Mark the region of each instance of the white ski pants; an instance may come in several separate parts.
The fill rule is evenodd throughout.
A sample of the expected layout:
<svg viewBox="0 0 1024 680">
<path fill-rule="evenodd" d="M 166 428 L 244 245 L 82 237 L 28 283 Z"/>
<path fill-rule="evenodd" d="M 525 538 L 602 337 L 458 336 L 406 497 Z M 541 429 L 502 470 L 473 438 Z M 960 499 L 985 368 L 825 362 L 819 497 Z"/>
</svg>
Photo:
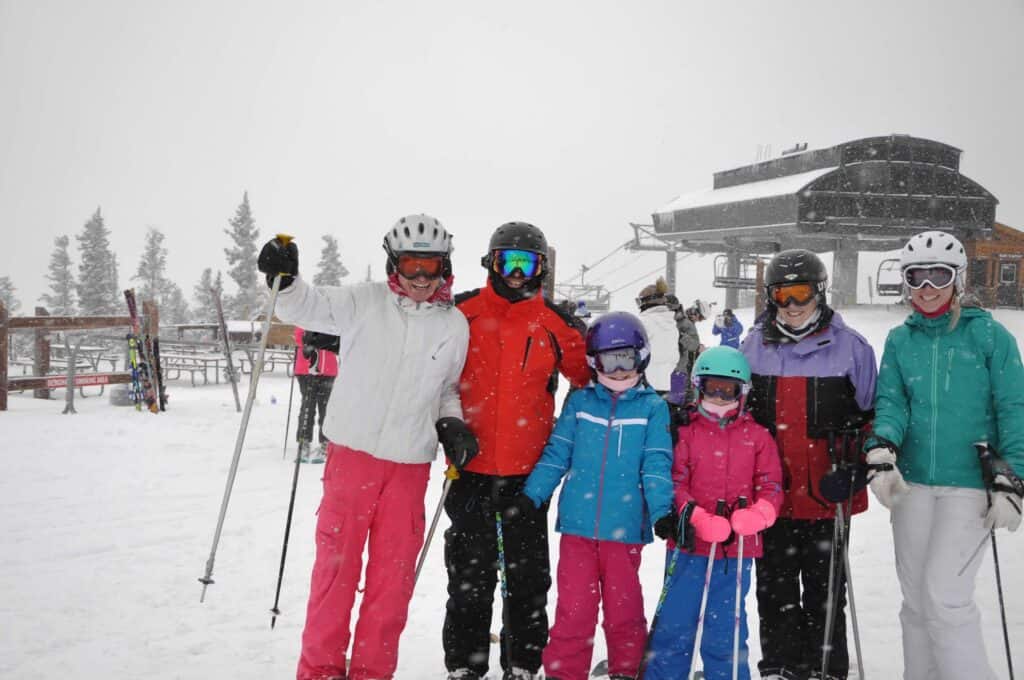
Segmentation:
<svg viewBox="0 0 1024 680">
<path fill-rule="evenodd" d="M 984 490 L 955 487 L 937 487 L 910 483 L 910 492 L 891 510 L 897 572 L 903 595 L 901 614 L 905 680 L 997 680 L 987 660 L 981 631 L 979 610 L 974 600 L 975 579 L 987 551 L 987 543 L 958 577 L 971 553 L 988 534 L 981 521 L 987 507 L 987 498 Z"/>
</svg>

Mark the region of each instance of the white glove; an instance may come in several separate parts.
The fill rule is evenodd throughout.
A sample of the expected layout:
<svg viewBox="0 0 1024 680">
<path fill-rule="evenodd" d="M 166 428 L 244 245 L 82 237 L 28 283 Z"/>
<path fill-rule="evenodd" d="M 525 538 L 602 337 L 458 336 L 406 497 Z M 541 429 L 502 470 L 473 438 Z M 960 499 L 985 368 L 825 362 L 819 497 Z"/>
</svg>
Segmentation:
<svg viewBox="0 0 1024 680">
<path fill-rule="evenodd" d="M 999 474 L 993 480 L 993 490 L 990 496 L 990 506 L 985 516 L 984 522 L 985 528 L 991 530 L 1005 528 L 1012 532 L 1017 530 L 1021 523 L 1022 517 L 1022 497 L 1015 492 L 1003 489 L 1013 489 L 1011 482 L 1005 475 Z"/>
<path fill-rule="evenodd" d="M 870 450 L 865 457 L 869 466 L 884 465 L 890 465 L 890 469 L 869 469 L 869 483 L 872 491 L 880 503 L 887 508 L 892 509 L 910 489 L 896 465 L 896 455 L 891 449 L 883 447 L 877 447 Z"/>
</svg>

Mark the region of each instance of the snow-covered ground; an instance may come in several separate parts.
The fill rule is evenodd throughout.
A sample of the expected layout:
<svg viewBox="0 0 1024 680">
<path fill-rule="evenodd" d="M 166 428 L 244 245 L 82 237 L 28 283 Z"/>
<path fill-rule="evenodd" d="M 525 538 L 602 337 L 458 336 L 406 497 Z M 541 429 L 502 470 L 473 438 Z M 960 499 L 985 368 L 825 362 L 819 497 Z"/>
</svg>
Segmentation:
<svg viewBox="0 0 1024 680">
<path fill-rule="evenodd" d="M 314 512 L 319 499 L 319 467 L 303 466 L 276 630 L 269 627 L 293 465 L 282 454 L 290 381 L 278 372 L 263 376 L 214 568 L 215 582 L 201 605 L 198 578 L 204 573 L 240 418 L 226 385 L 193 388 L 185 382 L 172 382 L 170 410 L 158 416 L 108 405 L 106 397 L 77 399 L 78 415 L 62 416 L 63 392 L 47 402 L 15 394 L 0 421 L 0 678 L 47 677 L 106 678 L 294 678 L 313 551 Z M 900 597 L 894 569 L 887 510 L 876 506 L 854 521 L 851 556 L 867 675 L 884 680 L 899 678 L 902 666 L 898 614 Z M 436 679 L 444 676 L 441 630 L 446 594 L 440 535 L 447 521 L 443 518 L 413 602 L 401 649 L 397 679 Z M 1000 554 L 1015 666 L 1024 666 L 1024 536 L 1000 533 Z M 1000 677 L 1007 677 L 991 555 L 979 577 L 978 592 L 991 662 Z M 886 331 L 901 321 L 905 312 L 878 307 L 854 309 L 844 316 L 881 351 Z M 660 590 L 663 552 L 660 542 L 645 549 L 642 571 L 649 618 Z M 751 624 L 751 664 L 760 658 L 753 593 L 747 603 Z M 1024 313 L 997 311 L 995 315 L 1020 337 L 1024 330 Z M 443 477 L 438 461 L 428 497 L 428 514 L 435 509 Z M 599 629 L 594 661 L 604 656 L 604 642 Z M 741 321 L 749 326 L 751 310 L 738 310 Z M 704 323 L 701 336 L 711 341 L 710 326 Z M 497 669 L 496 645 L 490 667 Z"/>
</svg>

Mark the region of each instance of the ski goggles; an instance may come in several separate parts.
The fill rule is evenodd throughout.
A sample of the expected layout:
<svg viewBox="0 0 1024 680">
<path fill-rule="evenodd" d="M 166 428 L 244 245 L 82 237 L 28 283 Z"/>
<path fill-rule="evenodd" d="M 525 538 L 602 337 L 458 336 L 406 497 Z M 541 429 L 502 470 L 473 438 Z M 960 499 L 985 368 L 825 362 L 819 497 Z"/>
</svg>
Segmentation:
<svg viewBox="0 0 1024 680">
<path fill-rule="evenodd" d="M 432 279 L 441 277 L 444 269 L 444 257 L 441 255 L 401 254 L 397 257 L 396 269 L 401 276 L 407 279 L 413 279 L 420 276 Z"/>
<path fill-rule="evenodd" d="M 794 302 L 798 305 L 805 305 L 815 298 L 818 292 L 816 284 L 802 282 L 801 283 L 783 284 L 776 285 L 769 288 L 769 297 L 778 307 L 784 307 Z"/>
<path fill-rule="evenodd" d="M 537 253 L 530 251 L 514 249 L 495 250 L 492 268 L 503 277 L 510 277 L 518 269 L 524 278 L 532 278 L 538 275 L 542 268 L 541 256 Z"/>
<path fill-rule="evenodd" d="M 951 285 L 955 281 L 956 272 L 953 267 L 943 264 L 932 264 L 920 266 L 908 266 L 903 271 L 904 281 L 909 288 L 916 290 L 922 288 L 925 284 L 929 284 L 936 289 L 942 289 Z"/>
<path fill-rule="evenodd" d="M 617 371 L 630 371 L 639 369 L 640 359 L 639 354 L 636 349 L 629 347 L 624 348 L 612 349 L 596 353 L 594 357 L 594 363 L 595 367 L 600 373 L 607 374 L 613 373 Z"/>
<path fill-rule="evenodd" d="M 700 376 L 697 383 L 698 389 L 704 396 L 732 401 L 736 400 L 741 396 L 743 389 L 743 382 L 732 378 L 716 376 Z"/>
</svg>

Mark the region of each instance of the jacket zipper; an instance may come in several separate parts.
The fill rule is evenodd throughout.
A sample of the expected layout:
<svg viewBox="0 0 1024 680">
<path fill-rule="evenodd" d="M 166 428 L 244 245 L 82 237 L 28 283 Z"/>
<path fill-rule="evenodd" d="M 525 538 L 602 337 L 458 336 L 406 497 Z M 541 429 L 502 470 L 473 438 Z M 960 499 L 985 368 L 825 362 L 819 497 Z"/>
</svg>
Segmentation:
<svg viewBox="0 0 1024 680">
<path fill-rule="evenodd" d="M 951 347 L 948 352 L 947 357 L 947 366 L 945 384 L 945 392 L 949 393 L 950 387 L 952 365 L 954 353 L 954 348 Z"/>
<path fill-rule="evenodd" d="M 441 344 L 434 352 L 432 355 L 432 360 L 436 360 L 438 355 L 445 346 L 448 343 L 449 339 L 445 339 Z"/>
<path fill-rule="evenodd" d="M 932 393 L 931 397 L 932 405 L 930 455 L 929 482 L 933 482 L 935 474 L 936 441 L 937 433 L 937 423 L 938 377 L 939 369 L 938 365 L 939 355 L 938 347 L 939 341 L 939 337 L 933 338 L 933 346 L 932 359 L 933 363 L 932 374 Z"/>
<path fill-rule="evenodd" d="M 525 369 L 530 351 L 533 338 L 531 337 L 527 337 L 525 347 L 521 370 L 525 372 Z"/>
<path fill-rule="evenodd" d="M 623 433 L 624 426 L 621 424 L 619 424 L 618 429 L 619 438 L 618 439 L 618 443 L 617 458 L 621 458 L 621 452 Z"/>
<path fill-rule="evenodd" d="M 603 500 L 603 489 L 609 442 L 612 430 L 612 425 L 618 398 L 618 394 L 612 394 L 612 406 L 608 421 L 608 425 L 606 431 L 605 443 L 602 458 L 601 470 L 599 480 L 598 506 L 595 514 L 594 533 L 594 539 L 599 541 L 599 526 Z"/>
</svg>

